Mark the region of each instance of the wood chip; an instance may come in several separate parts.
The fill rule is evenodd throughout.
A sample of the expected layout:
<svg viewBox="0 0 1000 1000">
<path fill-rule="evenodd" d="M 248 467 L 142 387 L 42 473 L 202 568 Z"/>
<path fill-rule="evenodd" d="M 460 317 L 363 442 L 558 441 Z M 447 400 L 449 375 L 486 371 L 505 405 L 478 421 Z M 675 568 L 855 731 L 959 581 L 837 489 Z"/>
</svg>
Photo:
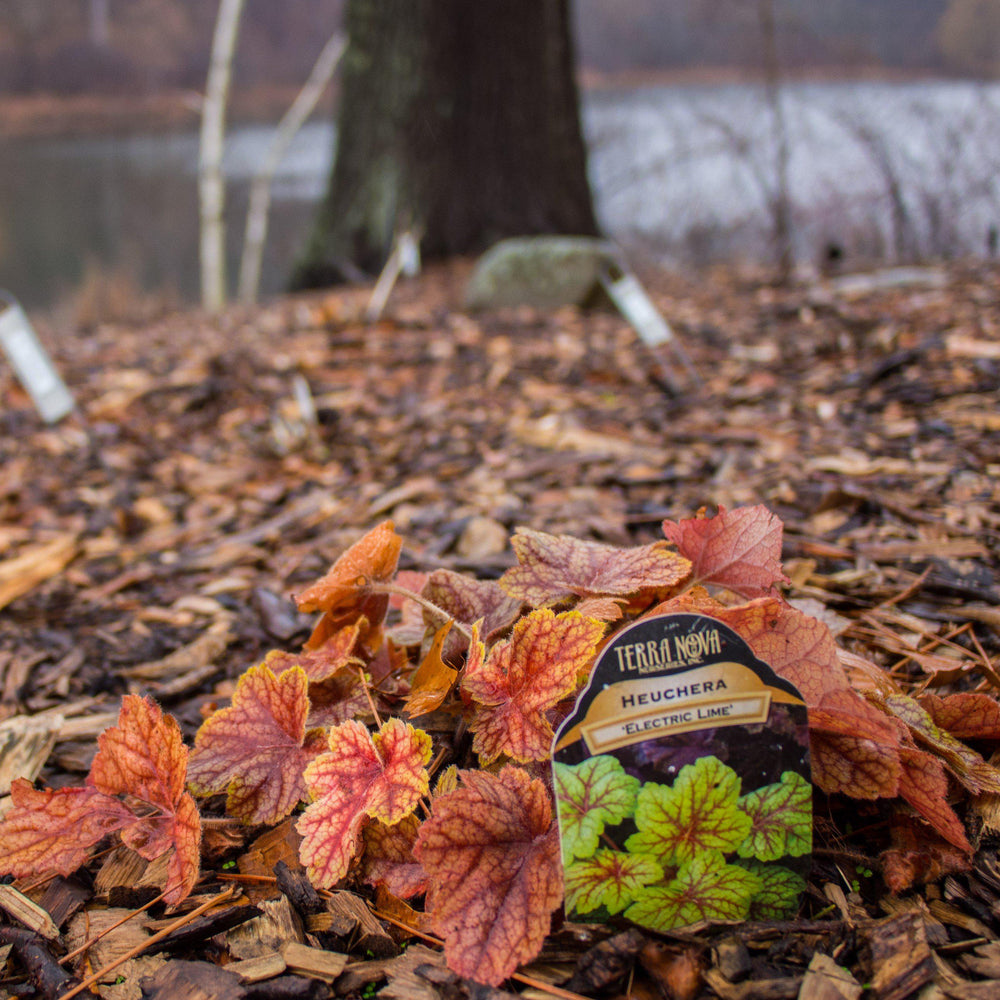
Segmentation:
<svg viewBox="0 0 1000 1000">
<path fill-rule="evenodd" d="M 16 599 L 28 593 L 40 584 L 57 575 L 71 562 L 78 552 L 78 536 L 74 533 L 58 536 L 50 541 L 30 547 L 17 556 L 0 562 L 0 610 Z"/>
<path fill-rule="evenodd" d="M 817 952 L 810 962 L 798 996 L 798 1000 L 857 1000 L 861 995 L 863 988 L 849 971 L 838 964 L 833 958 Z"/>
<path fill-rule="evenodd" d="M 276 951 L 231 963 L 225 966 L 226 970 L 239 976 L 242 982 L 257 982 L 267 980 L 282 974 L 287 968 L 286 963 L 280 952 Z"/>
<path fill-rule="evenodd" d="M 60 935 L 59 929 L 53 921 L 49 913 L 11 885 L 0 885 L 0 907 L 12 920 L 33 931 L 50 941 L 56 940 Z"/>
<path fill-rule="evenodd" d="M 316 948 L 292 941 L 282 947 L 281 954 L 290 972 L 321 980 L 332 984 L 343 971 L 347 963 L 347 955 Z"/>
</svg>

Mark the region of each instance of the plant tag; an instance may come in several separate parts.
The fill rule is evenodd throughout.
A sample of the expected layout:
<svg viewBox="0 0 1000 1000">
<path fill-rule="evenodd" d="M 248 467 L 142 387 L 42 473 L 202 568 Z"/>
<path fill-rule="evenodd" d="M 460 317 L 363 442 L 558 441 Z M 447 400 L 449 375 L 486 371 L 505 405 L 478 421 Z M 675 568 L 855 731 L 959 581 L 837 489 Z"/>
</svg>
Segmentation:
<svg viewBox="0 0 1000 1000">
<path fill-rule="evenodd" d="M 21 306 L 15 303 L 0 310 L 0 344 L 18 378 L 31 398 L 43 420 L 52 424 L 65 416 L 73 409 L 74 403 L 72 397 L 37 336 Z"/>
<path fill-rule="evenodd" d="M 618 915 L 650 929 L 664 931 L 700 922 L 787 918 L 796 912 L 810 866 L 812 841 L 812 796 L 807 709 L 797 689 L 754 655 L 748 644 L 730 627 L 704 614 L 667 614 L 640 620 L 615 635 L 599 656 L 587 684 L 554 738 L 553 768 L 565 878 L 567 917 L 585 922 L 606 921 Z"/>
<path fill-rule="evenodd" d="M 653 347 L 673 341 L 674 337 L 671 328 L 655 306 L 636 276 L 630 272 L 623 272 L 616 275 L 609 269 L 601 277 L 601 283 L 616 307 L 646 345 Z"/>
</svg>

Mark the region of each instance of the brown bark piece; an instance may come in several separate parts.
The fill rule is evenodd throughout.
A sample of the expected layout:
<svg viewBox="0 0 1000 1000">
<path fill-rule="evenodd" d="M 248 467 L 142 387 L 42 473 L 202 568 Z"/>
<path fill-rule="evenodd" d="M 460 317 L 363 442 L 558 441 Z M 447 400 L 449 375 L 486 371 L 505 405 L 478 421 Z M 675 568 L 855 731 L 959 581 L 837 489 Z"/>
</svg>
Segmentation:
<svg viewBox="0 0 1000 1000">
<path fill-rule="evenodd" d="M 227 971 L 234 973 L 244 982 L 253 983 L 267 980 L 280 975 L 286 970 L 287 966 L 285 960 L 279 952 L 272 952 L 267 954 L 230 963 L 225 967 Z"/>
<path fill-rule="evenodd" d="M 254 958 L 281 951 L 288 942 L 304 943 L 304 934 L 301 922 L 291 907 L 286 897 L 282 896 L 277 899 L 263 901 L 258 905 L 261 912 L 260 916 L 226 932 L 224 940 L 232 957 L 238 960 Z"/>
<path fill-rule="evenodd" d="M 77 537 L 75 533 L 59 536 L 54 539 L 31 547 L 16 556 L 0 562 L 0 609 L 62 571 L 72 560 L 78 551 Z"/>
<path fill-rule="evenodd" d="M 718 969 L 731 983 L 739 983 L 750 975 L 752 968 L 749 952 L 743 941 L 735 935 L 730 935 L 716 942 L 713 947 L 713 962 Z"/>
<path fill-rule="evenodd" d="M 438 992 L 431 988 L 427 981 L 416 976 L 414 970 L 420 966 L 431 965 L 446 968 L 443 955 L 423 945 L 417 944 L 408 948 L 403 954 L 391 959 L 349 963 L 335 985 L 338 995 L 346 995 L 362 991 L 367 985 L 386 980 L 390 980 L 390 986 L 379 992 L 379 996 L 391 996 L 385 991 L 391 988 L 395 991 L 409 987 L 414 991 L 409 1000 L 438 1000 Z M 397 992 L 393 992 L 392 996 L 402 996 Z"/>
<path fill-rule="evenodd" d="M 645 934 L 634 928 L 600 942 L 589 949 L 579 957 L 574 975 L 566 985 L 568 991 L 581 994 L 586 996 L 609 987 L 629 972 L 645 942 Z"/>
<path fill-rule="evenodd" d="M 169 963 L 143 984 L 142 1000 L 177 1000 L 182 997 L 186 1000 L 243 1000 L 244 992 L 240 986 L 238 977 L 211 963 L 176 960 Z"/>
<path fill-rule="evenodd" d="M 732 984 L 716 969 L 709 969 L 704 974 L 705 983 L 723 1000 L 790 1000 L 797 997 L 804 977 L 795 976 L 779 979 L 764 979 Z"/>
<path fill-rule="evenodd" d="M 307 918 L 307 927 L 312 932 L 326 933 L 350 943 L 351 950 L 370 952 L 377 957 L 386 958 L 398 954 L 398 948 L 395 942 L 370 911 L 364 900 L 355 894 L 347 891 L 334 891 L 326 901 L 326 913 L 314 914 Z"/>
<path fill-rule="evenodd" d="M 11 885 L 2 884 L 0 888 L 0 908 L 14 921 L 45 938 L 51 941 L 59 937 L 59 930 L 47 911 Z"/>
<path fill-rule="evenodd" d="M 995 979 L 1000 979 L 1000 942 L 991 942 L 977 947 L 972 954 L 961 955 L 957 961 L 964 970 L 986 978 Z"/>
<path fill-rule="evenodd" d="M 58 877 L 50 882 L 40 902 L 41 907 L 49 913 L 54 924 L 60 927 L 84 905 L 92 896 L 91 890 L 73 879 Z"/>
<path fill-rule="evenodd" d="M 64 721 L 62 716 L 35 717 L 18 715 L 0 723 L 0 794 L 7 795 L 10 791 L 11 783 L 15 777 L 26 777 L 30 782 L 36 778 L 48 759 L 55 744 L 56 736 Z"/>
<path fill-rule="evenodd" d="M 293 973 L 317 979 L 332 984 L 343 971 L 347 963 L 347 955 L 311 947 L 293 941 L 288 943 L 281 949 L 281 955 L 289 971 Z"/>
<path fill-rule="evenodd" d="M 860 929 L 870 955 L 873 995 L 880 1000 L 902 1000 L 914 993 L 933 979 L 935 972 L 933 957 L 927 942 L 923 918 L 916 914 L 906 913 L 872 924 Z"/>
<path fill-rule="evenodd" d="M 801 987 L 797 1000 L 858 1000 L 862 992 L 862 987 L 848 970 L 839 965 L 834 959 L 821 953 L 816 953 L 811 960 Z"/>
<path fill-rule="evenodd" d="M 133 911 L 116 908 L 91 909 L 74 916 L 67 928 L 65 943 L 68 951 L 75 951 L 85 943 L 103 934 L 76 960 L 81 972 L 92 971 L 107 966 L 146 941 L 150 935 L 144 915 L 130 919 L 109 931 L 111 926 L 129 915 Z M 105 980 L 112 983 L 122 971 L 117 968 L 109 972 Z"/>
</svg>

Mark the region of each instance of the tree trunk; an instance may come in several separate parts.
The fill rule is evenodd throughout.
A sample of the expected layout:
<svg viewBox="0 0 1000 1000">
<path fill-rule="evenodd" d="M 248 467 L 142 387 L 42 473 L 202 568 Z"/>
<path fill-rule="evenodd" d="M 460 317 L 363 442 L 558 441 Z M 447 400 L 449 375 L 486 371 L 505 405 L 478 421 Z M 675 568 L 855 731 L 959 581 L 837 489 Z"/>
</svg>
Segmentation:
<svg viewBox="0 0 1000 1000">
<path fill-rule="evenodd" d="M 356 268 L 375 273 L 385 262 L 397 233 L 410 229 L 420 233 L 423 253 L 430 256 L 477 252 L 504 236 L 546 233 L 597 234 L 588 184 L 574 78 L 568 0 L 349 0 L 346 17 L 350 43 L 344 59 L 338 148 L 328 190 L 309 247 L 292 283 L 297 287 L 313 287 L 339 280 Z"/>
</svg>

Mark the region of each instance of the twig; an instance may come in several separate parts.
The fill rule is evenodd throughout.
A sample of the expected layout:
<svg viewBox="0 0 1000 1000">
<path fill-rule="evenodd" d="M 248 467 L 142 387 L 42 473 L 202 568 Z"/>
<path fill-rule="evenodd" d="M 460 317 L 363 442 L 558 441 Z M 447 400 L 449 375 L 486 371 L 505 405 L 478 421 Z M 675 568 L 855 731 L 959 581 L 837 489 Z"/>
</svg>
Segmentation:
<svg viewBox="0 0 1000 1000">
<path fill-rule="evenodd" d="M 90 939 L 86 941 L 75 950 L 59 959 L 59 964 L 64 965 L 87 950 L 109 933 L 162 900 L 165 893 L 161 893 L 139 908 L 116 921 Z"/>
<path fill-rule="evenodd" d="M 19 928 L 5 926 L 0 928 L 0 942 L 12 945 L 18 959 L 28 972 L 32 980 L 45 996 L 54 997 L 69 984 L 78 981 L 71 974 L 61 967 L 48 950 L 40 936 L 34 932 Z"/>
<path fill-rule="evenodd" d="M 191 922 L 218 904 L 233 898 L 236 893 L 235 887 L 230 887 L 212 899 L 186 914 L 102 968 L 73 988 L 60 996 L 57 1000 L 70 1000 L 100 980 L 108 973 L 141 953 L 179 928 Z"/>
</svg>

